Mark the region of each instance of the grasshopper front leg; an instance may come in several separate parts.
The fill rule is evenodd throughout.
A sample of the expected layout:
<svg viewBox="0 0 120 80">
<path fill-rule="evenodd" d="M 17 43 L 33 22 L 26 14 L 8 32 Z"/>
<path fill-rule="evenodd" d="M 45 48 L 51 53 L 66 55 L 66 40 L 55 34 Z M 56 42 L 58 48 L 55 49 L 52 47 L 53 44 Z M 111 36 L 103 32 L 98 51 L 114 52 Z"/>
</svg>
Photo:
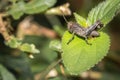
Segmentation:
<svg viewBox="0 0 120 80">
<path fill-rule="evenodd" d="M 75 33 L 73 31 L 72 36 L 67 43 L 67 45 L 74 39 Z"/>
<path fill-rule="evenodd" d="M 88 45 L 92 45 L 92 44 L 88 42 L 88 37 L 85 37 L 85 41 Z"/>
</svg>

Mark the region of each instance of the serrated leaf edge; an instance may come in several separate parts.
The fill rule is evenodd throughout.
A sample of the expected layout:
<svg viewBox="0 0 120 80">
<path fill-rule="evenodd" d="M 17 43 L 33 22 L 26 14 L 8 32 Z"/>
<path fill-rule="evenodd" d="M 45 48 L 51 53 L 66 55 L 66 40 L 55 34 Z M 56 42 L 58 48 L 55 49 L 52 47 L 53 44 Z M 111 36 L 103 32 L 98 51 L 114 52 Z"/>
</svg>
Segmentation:
<svg viewBox="0 0 120 80">
<path fill-rule="evenodd" d="M 108 47 L 109 45 L 107 52 L 106 51 L 107 54 L 106 54 L 93 65 L 88 67 L 85 71 L 82 72 L 84 72 L 95 66 L 97 64 L 106 56 L 107 56 L 108 53 L 109 51 L 111 41 L 110 43 L 110 37 L 106 34 L 107 35 L 109 39 L 109 41 L 108 45 L 109 43 Z M 66 67 L 67 71 L 72 75 L 79 75 L 81 74 L 81 71 L 79 74 L 77 73 L 73 73 L 69 70 L 70 69 Z M 63 62 L 64 63 L 64 60 L 62 60 Z M 63 36 L 64 35 L 65 34 L 64 32 Z M 63 38 L 62 36 L 62 41 L 63 39 Z M 62 54 L 64 54 L 63 52 Z M 66 31 L 65 30 L 65 32 L 66 32 Z M 64 64 L 64 65 L 65 65 L 66 64 Z"/>
</svg>

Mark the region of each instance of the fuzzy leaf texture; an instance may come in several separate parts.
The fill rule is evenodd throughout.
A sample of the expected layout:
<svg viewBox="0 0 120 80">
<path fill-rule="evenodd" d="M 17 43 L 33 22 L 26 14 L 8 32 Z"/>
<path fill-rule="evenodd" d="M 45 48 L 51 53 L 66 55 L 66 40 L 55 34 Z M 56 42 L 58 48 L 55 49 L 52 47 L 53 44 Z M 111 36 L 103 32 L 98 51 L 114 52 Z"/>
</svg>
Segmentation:
<svg viewBox="0 0 120 80">
<path fill-rule="evenodd" d="M 109 49 L 110 44 L 110 40 L 108 35 L 106 33 L 100 32 L 100 37 L 92 38 L 88 40 L 92 45 L 88 45 L 85 41 L 85 40 L 77 36 L 75 36 L 75 38 L 71 41 L 69 45 L 67 45 L 67 43 L 72 36 L 72 34 L 67 31 L 66 31 L 62 38 L 62 48 L 63 52 L 62 56 L 63 62 L 69 73 L 73 74 L 74 75 L 80 74 L 81 73 L 91 68 L 92 67 L 104 58 L 104 57 L 107 53 Z M 75 13 L 74 13 L 77 23 L 84 27 L 85 27 L 89 26 L 93 24 L 98 20 L 99 20 L 105 25 L 109 23 L 113 18 L 114 17 L 117 10 L 120 6 L 119 7 L 120 0 L 108 0 L 104 1 L 97 6 L 91 10 L 88 16 L 87 20 L 86 20 L 82 17 L 79 15 Z"/>
<path fill-rule="evenodd" d="M 110 41 L 109 36 L 102 32 L 99 34 L 102 36 L 88 40 L 90 44 L 91 42 L 92 44 L 93 45 L 88 45 L 85 41 L 85 40 L 80 38 L 76 36 L 75 36 L 74 40 L 72 40 L 68 45 L 67 43 L 72 36 L 68 31 L 66 31 L 62 39 L 62 43 L 63 55 L 62 53 L 63 62 L 67 69 L 70 73 L 76 75 L 81 73 L 87 70 L 92 67 L 102 59 L 107 53 L 109 49 L 110 43 Z"/>
<path fill-rule="evenodd" d="M 23 2 L 25 1 L 20 1 L 12 6 L 10 10 L 8 10 L 7 14 L 8 12 L 8 14 L 13 16 L 14 19 L 19 19 L 24 13 L 28 14 L 32 14 L 39 13 L 43 12 L 54 5 L 56 2 L 56 0 L 32 0 L 31 2 L 27 3 Z"/>
<path fill-rule="evenodd" d="M 120 0 L 113 0 L 115 1 L 111 0 L 107 0 L 101 3 L 90 11 L 88 15 L 87 22 L 88 25 L 92 25 L 94 23 L 98 20 L 100 20 L 105 26 L 107 24 L 112 20 L 116 13 L 118 9 L 120 9 L 119 3 L 120 5 Z"/>
<path fill-rule="evenodd" d="M 88 26 L 86 22 L 87 22 L 86 19 L 79 15 L 80 14 L 74 13 L 75 18 L 77 22 L 80 26 L 87 27 Z"/>
</svg>

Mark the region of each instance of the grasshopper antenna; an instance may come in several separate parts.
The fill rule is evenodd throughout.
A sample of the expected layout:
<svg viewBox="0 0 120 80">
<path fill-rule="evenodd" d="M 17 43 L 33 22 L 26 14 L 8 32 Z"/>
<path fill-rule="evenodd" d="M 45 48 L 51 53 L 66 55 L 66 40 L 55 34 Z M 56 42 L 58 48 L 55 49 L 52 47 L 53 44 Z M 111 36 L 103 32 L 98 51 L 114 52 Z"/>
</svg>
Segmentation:
<svg viewBox="0 0 120 80">
<path fill-rule="evenodd" d="M 66 23 L 68 23 L 68 21 L 65 16 L 64 14 L 62 15 Z"/>
<path fill-rule="evenodd" d="M 63 15 L 62 15 L 66 23 L 68 23 L 68 21 L 65 16 L 64 13 L 65 9 L 62 7 L 60 7 L 60 9 Z"/>
</svg>

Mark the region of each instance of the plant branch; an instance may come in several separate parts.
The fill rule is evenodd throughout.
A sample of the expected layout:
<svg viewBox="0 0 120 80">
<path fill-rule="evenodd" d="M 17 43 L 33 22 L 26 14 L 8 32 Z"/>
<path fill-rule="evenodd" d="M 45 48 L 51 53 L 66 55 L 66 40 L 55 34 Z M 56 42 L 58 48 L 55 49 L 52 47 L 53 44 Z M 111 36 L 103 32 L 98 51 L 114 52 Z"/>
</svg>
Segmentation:
<svg viewBox="0 0 120 80">
<path fill-rule="evenodd" d="M 7 22 L 3 21 L 3 16 L 4 18 L 5 14 L 0 14 L 0 32 L 6 41 L 7 41 L 11 38 L 10 37 L 9 33 L 7 29 Z"/>
<path fill-rule="evenodd" d="M 36 76 L 35 75 L 35 80 L 45 80 L 46 75 L 56 66 L 63 60 L 61 59 L 57 59 L 59 60 L 56 60 L 47 67 L 46 70 L 45 70 Z"/>
</svg>

